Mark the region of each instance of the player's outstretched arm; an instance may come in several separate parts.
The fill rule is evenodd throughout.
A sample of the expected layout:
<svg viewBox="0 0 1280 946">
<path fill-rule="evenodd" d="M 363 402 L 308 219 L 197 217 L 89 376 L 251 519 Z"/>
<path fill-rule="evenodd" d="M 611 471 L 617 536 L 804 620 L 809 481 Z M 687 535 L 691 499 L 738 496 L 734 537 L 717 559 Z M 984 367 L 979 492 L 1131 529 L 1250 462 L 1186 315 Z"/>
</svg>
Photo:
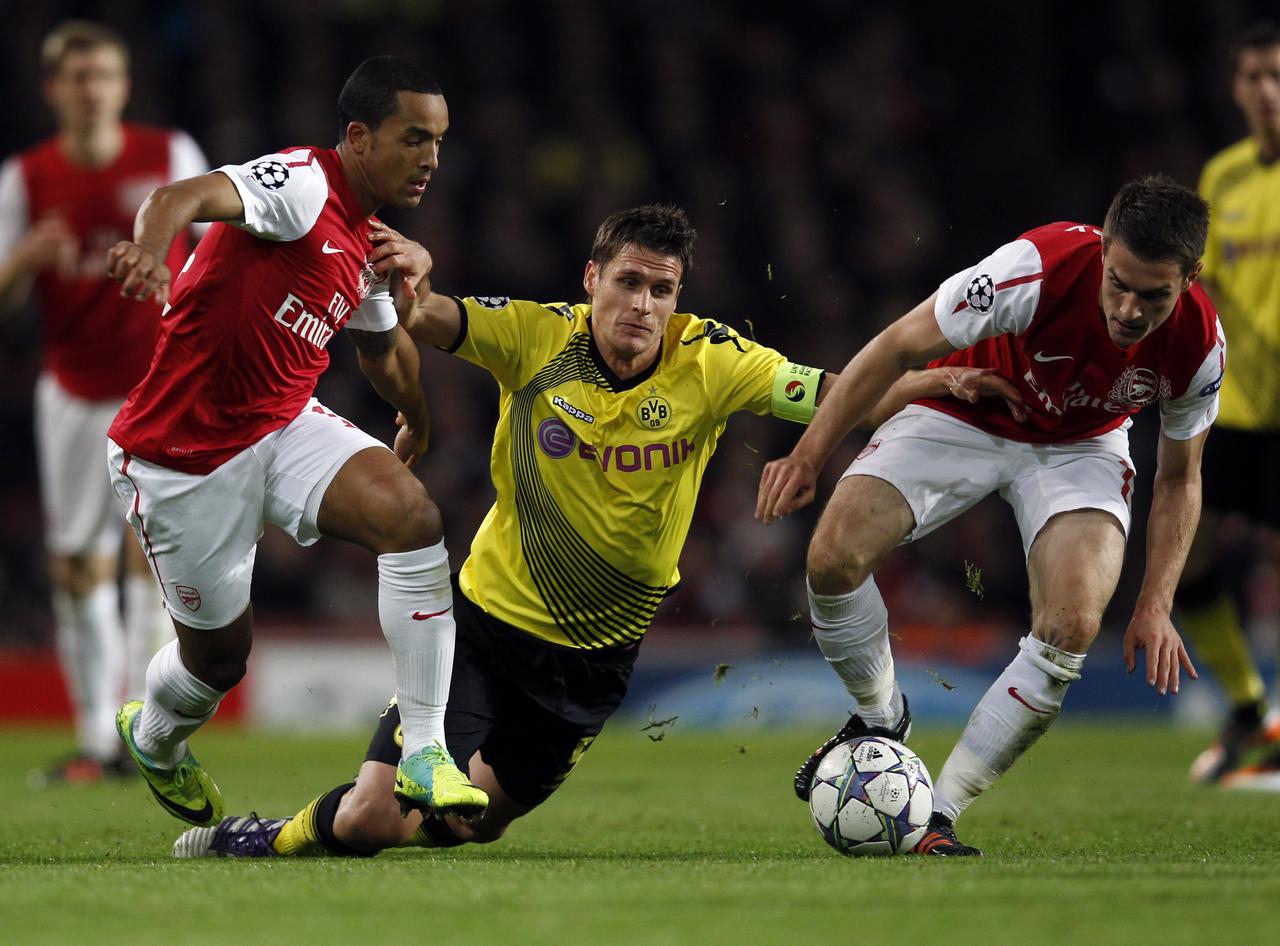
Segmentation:
<svg viewBox="0 0 1280 946">
<path fill-rule="evenodd" d="M 163 186 L 152 192 L 140 208 L 135 219 L 133 241 L 120 241 L 108 252 L 107 275 L 122 284 L 121 296 L 138 300 L 154 297 L 161 305 L 167 302 L 171 275 L 164 261 L 175 236 L 195 222 L 244 220 L 244 208 L 241 196 L 225 173 L 214 172 Z"/>
<path fill-rule="evenodd" d="M 361 369 L 379 395 L 398 410 L 397 423 L 400 428 L 395 439 L 394 450 L 400 460 L 411 467 L 426 453 L 429 435 L 429 413 L 419 375 L 419 357 L 416 345 L 401 325 L 384 332 L 349 331 L 356 346 Z"/>
<path fill-rule="evenodd" d="M 943 335 L 934 315 L 935 296 L 931 296 L 884 330 L 854 356 L 820 404 L 812 421 L 789 456 L 768 463 L 763 470 L 757 501 L 756 517 L 767 523 L 801 508 L 813 500 L 818 474 L 837 445 L 872 409 L 890 388 L 910 367 L 921 364 L 954 350 Z"/>
<path fill-rule="evenodd" d="M 1178 440 L 1161 433 L 1151 508 L 1146 537 L 1146 569 L 1134 614 L 1124 636 L 1124 657 L 1127 669 L 1132 673 L 1136 666 L 1137 650 L 1146 649 L 1146 680 L 1162 694 L 1178 692 L 1180 666 L 1195 680 L 1197 674 L 1184 645 L 1170 618 L 1175 592 L 1199 518 L 1201 507 L 1201 459 L 1208 429 L 1187 440 Z"/>
<path fill-rule="evenodd" d="M 895 382 L 870 412 L 855 426 L 859 429 L 874 430 L 909 404 L 918 399 L 951 396 L 974 404 L 983 396 L 999 397 L 1003 399 L 1011 415 L 1019 422 L 1025 422 L 1027 415 L 1022 396 L 1010 381 L 991 369 L 959 366 L 948 366 L 907 372 Z"/>
</svg>

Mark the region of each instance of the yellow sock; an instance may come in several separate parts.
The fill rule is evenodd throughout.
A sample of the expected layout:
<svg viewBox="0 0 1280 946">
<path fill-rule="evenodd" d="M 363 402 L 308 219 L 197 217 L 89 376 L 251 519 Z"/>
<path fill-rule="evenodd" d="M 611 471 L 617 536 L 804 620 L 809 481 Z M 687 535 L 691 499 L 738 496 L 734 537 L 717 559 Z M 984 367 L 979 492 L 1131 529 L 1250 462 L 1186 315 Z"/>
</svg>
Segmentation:
<svg viewBox="0 0 1280 946">
<path fill-rule="evenodd" d="M 1261 702 L 1265 694 L 1264 684 L 1244 636 L 1236 606 L 1230 595 L 1223 595 L 1211 604 L 1195 609 L 1180 608 L 1178 624 L 1187 634 L 1194 646 L 1197 658 L 1211 670 L 1224 689 L 1232 707 Z"/>
<path fill-rule="evenodd" d="M 272 845 L 276 855 L 297 857 L 308 856 L 321 856 L 329 853 L 321 841 L 315 826 L 315 811 L 320 801 L 327 796 L 328 792 L 312 801 L 282 827 Z"/>
<path fill-rule="evenodd" d="M 434 848 L 439 846 L 438 842 L 429 836 L 425 830 L 423 824 L 419 824 L 412 835 L 407 839 L 399 844 L 398 847 L 421 847 Z"/>
</svg>

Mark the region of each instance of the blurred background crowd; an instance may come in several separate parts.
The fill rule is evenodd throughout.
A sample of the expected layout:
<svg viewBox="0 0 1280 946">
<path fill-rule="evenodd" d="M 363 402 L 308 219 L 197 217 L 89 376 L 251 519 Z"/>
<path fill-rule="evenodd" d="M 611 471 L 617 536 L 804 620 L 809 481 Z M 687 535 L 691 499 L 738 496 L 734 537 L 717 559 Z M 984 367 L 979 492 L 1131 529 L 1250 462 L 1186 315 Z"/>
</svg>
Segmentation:
<svg viewBox="0 0 1280 946">
<path fill-rule="evenodd" d="M 402 55 L 435 76 L 446 92 L 452 122 L 439 167 L 420 209 L 388 219 L 432 250 L 439 291 L 579 302 L 583 267 L 597 222 L 615 209 L 652 200 L 684 205 L 701 235 L 678 308 L 723 321 L 801 362 L 838 370 L 863 342 L 957 271 L 1028 228 L 1053 220 L 1099 222 L 1116 188 L 1135 175 L 1158 170 L 1193 185 L 1207 156 L 1246 133 L 1228 94 L 1227 44 L 1269 5 L 1241 0 L 1179 6 L 1144 0 L 1115 5 L 1064 3 L 899 4 L 812 0 L 782 5 L 668 0 L 507 2 L 500 0 L 128 0 L 94 4 L 50 1 L 7 6 L 0 84 L 10 105 L 0 129 L 0 153 L 11 154 L 52 133 L 52 120 L 41 105 L 39 49 L 47 30 L 69 16 L 96 18 L 121 30 L 132 44 L 134 89 L 128 118 L 186 129 L 215 165 L 244 161 L 289 145 L 332 145 L 338 139 L 334 102 L 346 73 L 369 54 Z M 803 560 L 816 509 L 766 528 L 751 518 L 762 462 L 789 449 L 799 429 L 774 419 L 740 416 L 731 423 L 711 468 L 682 566 L 684 589 L 665 606 L 658 623 L 690 630 L 716 626 L 805 643 Z M 896 557 L 877 576 L 896 626 L 988 628 L 1006 644 L 1027 622 L 1026 580 L 1016 526 L 1004 505 L 992 502 Z M 31 392 L 39 367 L 39 326 L 19 313 L 0 322 L 0 522 L 0 645 L 44 646 L 51 630 L 31 427 Z M 443 511 L 456 564 L 492 498 L 487 465 L 497 390 L 488 375 L 444 354 L 426 355 L 423 370 L 433 412 L 433 450 L 417 470 Z M 260 627 L 305 627 L 310 634 L 377 633 L 375 562 L 358 547 L 326 542 L 304 553 L 282 534 L 269 531 L 259 552 L 253 598 Z M 348 341 L 330 345 L 333 364 L 319 388 L 322 401 L 389 441 L 395 416 L 361 377 Z M 1139 493 L 1130 559 L 1106 632 L 1119 641 L 1141 571 L 1145 490 Z M 1275 621 L 1277 591 L 1245 567 L 1240 572 L 1261 621 Z M 1154 464 L 1154 417 L 1135 429 L 1134 456 L 1148 481 Z M 855 436 L 827 469 L 823 497 L 861 444 Z"/>
</svg>

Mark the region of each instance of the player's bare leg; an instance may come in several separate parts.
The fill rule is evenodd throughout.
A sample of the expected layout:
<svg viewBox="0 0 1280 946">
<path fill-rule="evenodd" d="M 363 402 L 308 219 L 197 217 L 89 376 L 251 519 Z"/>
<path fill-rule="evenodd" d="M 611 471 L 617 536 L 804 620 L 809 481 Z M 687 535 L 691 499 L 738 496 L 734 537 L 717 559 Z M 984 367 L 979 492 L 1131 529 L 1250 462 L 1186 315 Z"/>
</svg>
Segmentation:
<svg viewBox="0 0 1280 946">
<path fill-rule="evenodd" d="M 1051 725 L 1060 711 L 1068 684 L 1079 678 L 1086 652 L 1098 633 L 1103 613 L 1115 589 L 1122 566 L 1125 538 L 1121 525 L 1110 513 L 1086 508 L 1056 515 L 1043 527 L 1033 543 L 1028 559 L 1032 616 L 1031 634 L 1020 641 L 1018 655 L 981 699 L 935 783 L 935 810 L 952 821 L 980 794 L 992 785 Z"/>
<path fill-rule="evenodd" d="M 853 475 L 841 480 L 822 516 L 808 551 L 808 586 L 813 634 L 822 652 L 857 703 L 857 713 L 802 764 L 795 777 L 795 791 L 800 798 L 807 800 L 814 771 L 824 755 L 840 742 L 875 732 L 903 742 L 909 735 L 910 717 L 906 702 L 896 682 L 888 632 L 888 614 L 872 576 L 874 569 L 915 527 L 914 515 L 902 494 L 888 482 L 873 476 Z"/>
<path fill-rule="evenodd" d="M 147 667 L 154 653 L 175 637 L 173 625 L 146 557 L 132 530 L 126 530 L 122 552 L 123 575 L 123 622 L 125 653 L 125 699 L 140 699 L 145 692 Z"/>
<path fill-rule="evenodd" d="M 78 745 L 78 755 L 50 769 L 45 778 L 57 781 L 94 781 L 108 773 L 121 751 L 113 723 L 123 690 L 125 663 L 125 648 L 120 620 L 115 556 L 85 554 L 53 554 L 49 558 L 58 654 L 63 674 L 73 704 Z"/>
<path fill-rule="evenodd" d="M 485 795 L 462 775 L 445 749 L 444 716 L 452 670 L 455 630 L 448 558 L 443 542 L 440 513 L 422 485 L 391 452 L 380 447 L 361 450 L 344 463 L 324 494 L 317 519 L 320 533 L 359 544 L 378 555 L 380 622 L 393 654 L 404 741 L 396 791 L 403 807 L 473 815 L 485 810 Z"/>
</svg>

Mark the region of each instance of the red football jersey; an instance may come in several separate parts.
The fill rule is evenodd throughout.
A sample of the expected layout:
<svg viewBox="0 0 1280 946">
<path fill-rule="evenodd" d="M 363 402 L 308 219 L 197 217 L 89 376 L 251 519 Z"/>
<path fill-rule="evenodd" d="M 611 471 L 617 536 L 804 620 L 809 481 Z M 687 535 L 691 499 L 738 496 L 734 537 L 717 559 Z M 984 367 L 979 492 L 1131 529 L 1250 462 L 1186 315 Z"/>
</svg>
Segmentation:
<svg viewBox="0 0 1280 946">
<path fill-rule="evenodd" d="M 181 472 L 205 474 L 297 416 L 312 395 L 317 379 L 328 363 L 327 343 L 344 324 L 367 331 L 387 331 L 398 323 L 386 280 L 377 284 L 367 257 L 369 222 L 349 184 L 336 151 L 294 148 L 241 165 L 218 168 L 237 186 L 245 208 L 243 223 L 214 223 L 174 281 L 150 370 L 129 396 L 108 433 L 127 453 Z"/>
<path fill-rule="evenodd" d="M 1111 340 L 1098 299 L 1103 273 L 1100 229 L 1066 221 L 1037 228 L 942 283 L 937 294 L 934 313 L 945 337 L 959 349 L 929 366 L 971 366 L 994 369 L 1018 387 L 1030 414 L 1025 424 L 1012 419 L 1002 399 L 988 396 L 975 404 L 952 398 L 929 398 L 919 402 L 998 436 L 1026 442 L 1061 443 L 1094 437 L 1125 424 L 1144 405 L 1160 403 L 1162 432 L 1175 439 L 1189 439 L 1209 427 L 1217 414 L 1218 390 L 1225 366 L 1226 342 L 1213 306 L 1197 283 L 1180 296 L 1168 320 L 1138 343 L 1123 349 Z"/>
<path fill-rule="evenodd" d="M 62 216 L 80 243 L 76 273 L 68 277 L 52 270 L 39 273 L 35 281 L 36 298 L 44 325 L 44 366 L 68 392 L 87 400 L 121 400 L 143 376 L 152 357 L 161 310 L 157 303 L 121 299 L 119 285 L 105 276 L 107 251 L 118 241 L 132 238 L 134 216 L 143 201 L 153 189 L 175 180 L 204 173 L 208 168 L 196 144 L 182 132 L 125 124 L 123 150 L 108 166 L 90 168 L 69 161 L 54 137 L 9 160 L 0 173 L 0 258 L 9 254 L 29 226 L 48 216 Z M 174 243 L 168 262 L 175 271 L 190 249 L 185 235 Z"/>
</svg>

